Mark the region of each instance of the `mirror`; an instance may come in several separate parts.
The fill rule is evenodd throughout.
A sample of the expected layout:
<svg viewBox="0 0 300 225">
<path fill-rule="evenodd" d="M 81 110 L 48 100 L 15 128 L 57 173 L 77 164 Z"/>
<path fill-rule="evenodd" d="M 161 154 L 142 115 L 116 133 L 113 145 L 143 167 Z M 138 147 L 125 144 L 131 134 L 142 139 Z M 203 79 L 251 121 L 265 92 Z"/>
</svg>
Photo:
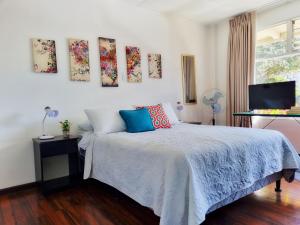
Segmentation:
<svg viewBox="0 0 300 225">
<path fill-rule="evenodd" d="M 196 86 L 195 67 L 195 57 L 192 55 L 182 55 L 182 69 L 183 83 L 184 103 L 187 104 L 197 104 Z"/>
</svg>

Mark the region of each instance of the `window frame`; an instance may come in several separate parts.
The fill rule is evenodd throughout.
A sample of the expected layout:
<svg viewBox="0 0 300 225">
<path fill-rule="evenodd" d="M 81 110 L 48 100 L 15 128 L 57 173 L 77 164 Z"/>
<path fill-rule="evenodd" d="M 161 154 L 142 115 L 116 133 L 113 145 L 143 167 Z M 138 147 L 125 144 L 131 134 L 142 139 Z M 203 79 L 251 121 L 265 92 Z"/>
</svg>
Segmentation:
<svg viewBox="0 0 300 225">
<path fill-rule="evenodd" d="M 299 20 L 300 22 L 300 17 L 295 17 L 297 18 L 292 18 L 294 19 L 290 20 L 292 24 L 291 23 L 291 28 L 289 29 L 293 29 L 291 31 L 292 35 L 291 33 L 292 37 L 291 36 L 292 39 L 292 44 L 291 45 L 293 49 L 293 46 L 294 48 L 293 43 L 295 39 L 294 30 L 293 24 L 294 26 L 293 22 L 297 20 Z M 300 52 L 300 47 L 298 50 L 292 49 L 292 52 Z M 300 31 L 300 28 L 298 28 L 299 29 Z"/>
<path fill-rule="evenodd" d="M 256 63 L 256 62 L 260 62 L 262 61 L 275 59 L 282 58 L 290 56 L 295 56 L 300 55 L 300 47 L 298 50 L 293 48 L 294 38 L 294 33 L 293 22 L 296 20 L 300 20 L 300 17 L 296 17 L 291 19 L 279 22 L 270 26 L 267 26 L 263 28 L 258 31 L 256 31 L 256 33 L 278 26 L 285 24 L 287 25 L 287 37 L 286 42 L 287 44 L 286 49 L 286 53 L 279 55 L 270 57 L 262 58 L 256 58 L 256 52 L 255 55 L 255 65 Z M 257 46 L 257 44 L 256 43 L 255 46 L 255 50 Z"/>
<path fill-rule="evenodd" d="M 257 38 L 255 38 L 255 59 L 254 72 L 255 70 L 254 77 L 254 81 L 255 85 L 257 83 L 256 76 L 256 67 L 257 63 L 272 60 L 277 60 L 281 58 L 285 58 L 289 57 L 300 56 L 300 48 L 296 49 L 295 50 L 293 45 L 294 41 L 294 21 L 299 20 L 300 20 L 300 17 L 296 17 L 291 19 L 282 21 L 274 24 L 270 26 L 265 26 L 259 30 L 256 31 L 256 35 L 259 32 L 270 29 L 274 27 L 286 24 L 287 30 L 287 35 L 286 40 L 285 40 L 287 44 L 286 48 L 286 52 L 283 54 L 267 57 L 257 58 L 256 52 L 257 44 Z"/>
<path fill-rule="evenodd" d="M 298 28 L 298 33 L 299 31 L 298 38 L 298 49 L 294 47 L 295 38 L 294 25 L 294 21 L 298 20 L 300 23 L 300 17 L 296 17 L 291 19 L 290 19 L 279 22 L 271 25 L 267 25 L 262 27 L 261 26 L 259 30 L 256 30 L 256 35 L 259 32 L 270 29 L 274 27 L 286 24 L 287 28 L 287 36 L 285 41 L 287 46 L 286 45 L 286 50 L 284 54 L 277 55 L 258 58 L 257 57 L 257 53 L 256 51 L 258 46 L 257 43 L 257 38 L 255 38 L 256 43 L 255 46 L 255 57 L 254 80 L 254 84 L 257 84 L 257 68 L 256 70 L 257 63 L 266 61 L 283 59 L 289 57 L 293 57 L 297 56 L 300 57 L 300 28 Z M 296 105 L 300 105 L 300 97 L 299 92 L 296 98 Z M 300 86 L 298 86 L 298 90 L 300 93 Z"/>
</svg>

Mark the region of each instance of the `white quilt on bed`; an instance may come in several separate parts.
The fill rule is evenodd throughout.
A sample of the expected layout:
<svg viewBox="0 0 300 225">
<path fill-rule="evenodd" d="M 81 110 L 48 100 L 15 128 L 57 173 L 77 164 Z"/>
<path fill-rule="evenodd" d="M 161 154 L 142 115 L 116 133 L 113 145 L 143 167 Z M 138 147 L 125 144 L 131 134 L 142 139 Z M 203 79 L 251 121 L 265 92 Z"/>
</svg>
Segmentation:
<svg viewBox="0 0 300 225">
<path fill-rule="evenodd" d="M 143 205 L 152 208 L 160 218 L 160 225 L 197 225 L 205 220 L 205 216 L 210 207 L 234 193 L 250 186 L 256 181 L 283 169 L 298 169 L 300 164 L 299 157 L 290 142 L 279 132 L 270 130 L 204 126 L 185 124 L 179 124 L 170 129 L 160 129 L 155 131 L 135 134 L 123 132 L 98 136 L 90 134 L 87 148 L 84 178 L 92 177 L 110 185 L 119 190 Z"/>
</svg>

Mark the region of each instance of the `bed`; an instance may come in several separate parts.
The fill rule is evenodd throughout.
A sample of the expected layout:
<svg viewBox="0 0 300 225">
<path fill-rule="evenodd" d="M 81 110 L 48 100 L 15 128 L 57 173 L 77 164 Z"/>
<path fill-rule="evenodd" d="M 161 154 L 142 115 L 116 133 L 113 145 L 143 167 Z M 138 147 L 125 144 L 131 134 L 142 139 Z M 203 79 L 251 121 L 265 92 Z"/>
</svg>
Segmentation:
<svg viewBox="0 0 300 225">
<path fill-rule="evenodd" d="M 202 223 L 205 219 L 206 214 L 249 194 L 275 181 L 279 181 L 283 176 L 289 183 L 293 180 L 295 171 L 299 169 L 300 163 L 299 157 L 294 148 L 286 138 L 280 132 L 269 130 L 197 125 L 180 123 L 169 129 L 159 129 L 155 131 L 140 133 L 131 133 L 121 132 L 99 135 L 89 132 L 84 133 L 80 146 L 85 156 L 84 178 L 94 178 L 117 189 L 144 206 L 149 207 L 160 217 L 160 225 L 197 225 Z"/>
</svg>

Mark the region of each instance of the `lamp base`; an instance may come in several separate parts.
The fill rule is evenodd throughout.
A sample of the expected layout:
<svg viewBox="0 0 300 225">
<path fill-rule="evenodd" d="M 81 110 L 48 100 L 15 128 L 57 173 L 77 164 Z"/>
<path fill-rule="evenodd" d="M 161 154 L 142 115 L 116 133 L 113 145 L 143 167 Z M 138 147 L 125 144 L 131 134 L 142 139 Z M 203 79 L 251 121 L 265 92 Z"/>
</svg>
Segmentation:
<svg viewBox="0 0 300 225">
<path fill-rule="evenodd" d="M 53 139 L 54 137 L 55 136 L 47 135 L 43 135 L 39 137 L 40 140 L 44 140 Z"/>
</svg>

